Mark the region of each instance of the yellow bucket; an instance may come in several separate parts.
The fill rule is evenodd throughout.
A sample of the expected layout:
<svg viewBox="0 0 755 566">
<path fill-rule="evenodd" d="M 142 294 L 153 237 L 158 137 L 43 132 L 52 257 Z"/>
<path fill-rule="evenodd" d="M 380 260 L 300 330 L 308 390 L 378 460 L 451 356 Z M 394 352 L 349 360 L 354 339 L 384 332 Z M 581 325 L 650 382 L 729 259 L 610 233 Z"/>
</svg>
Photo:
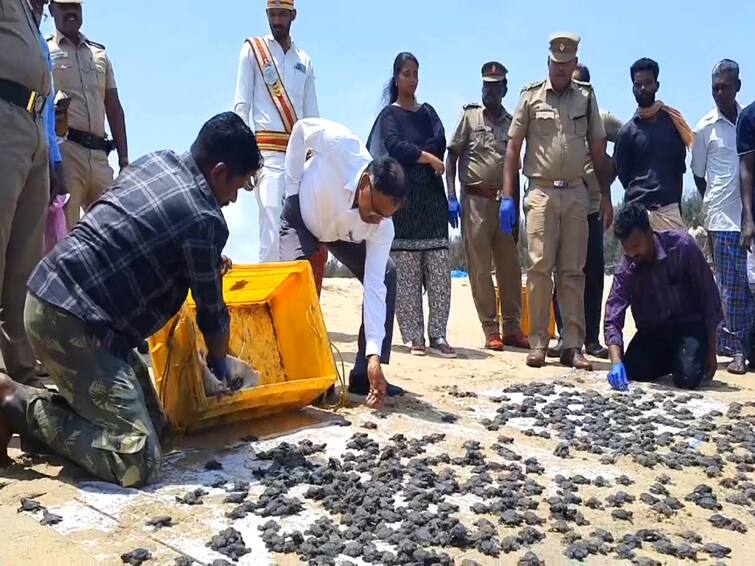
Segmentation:
<svg viewBox="0 0 755 566">
<path fill-rule="evenodd" d="M 337 381 L 337 373 L 309 262 L 293 262 L 247 266 L 235 266 L 223 279 L 224 296 L 231 318 L 230 354 L 252 365 L 260 374 L 260 385 L 227 396 L 209 397 L 205 396 L 199 350 L 204 350 L 204 343 L 195 321 L 195 304 L 190 296 L 179 313 L 149 340 L 157 392 L 167 415 L 177 431 L 189 431 L 263 416 L 276 412 L 301 408 L 311 403 Z"/>
<path fill-rule="evenodd" d="M 529 336 L 530 330 L 528 295 L 527 285 L 523 283 L 521 293 L 521 314 L 520 327 L 522 332 L 525 336 Z M 556 338 L 556 326 L 555 313 L 551 302 L 550 317 L 548 328 L 551 338 Z M 496 310 L 500 318 L 501 316 L 501 303 L 500 290 L 496 285 L 496 295 L 497 303 Z"/>
</svg>

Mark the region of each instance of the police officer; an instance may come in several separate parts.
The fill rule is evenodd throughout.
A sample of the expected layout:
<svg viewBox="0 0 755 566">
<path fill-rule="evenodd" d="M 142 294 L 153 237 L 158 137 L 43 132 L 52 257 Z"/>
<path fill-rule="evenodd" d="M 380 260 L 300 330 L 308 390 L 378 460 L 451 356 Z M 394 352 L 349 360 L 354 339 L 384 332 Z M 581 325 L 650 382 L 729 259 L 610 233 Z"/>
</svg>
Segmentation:
<svg viewBox="0 0 755 566">
<path fill-rule="evenodd" d="M 260 263 L 274 262 L 279 260 L 279 235 L 284 189 L 284 167 L 287 144 L 294 123 L 301 118 L 319 117 L 313 66 L 310 57 L 292 39 L 290 31 L 297 14 L 293 0 L 267 0 L 267 15 L 271 35 L 247 39 L 242 46 L 238 69 L 234 110 L 254 131 L 264 158 L 264 167 L 258 175 L 255 193 L 259 207 L 260 251 Z"/>
<path fill-rule="evenodd" d="M 608 209 L 612 209 L 605 177 L 605 134 L 593 89 L 589 84 L 573 80 L 572 74 L 576 68 L 579 36 L 572 34 L 556 34 L 550 39 L 549 78 L 525 87 L 511 125 L 504 169 L 504 185 L 500 211 L 501 230 L 511 232 L 516 224 L 518 193 L 515 178 L 518 174 L 519 158 L 523 142 L 527 142 L 522 170 L 530 182 L 524 204 L 529 254 L 532 266 L 528 273 L 528 286 L 531 330 L 529 338 L 531 350 L 526 363 L 531 367 L 542 367 L 545 363 L 549 337 L 548 326 L 553 287 L 552 277 L 555 269 L 561 311 L 564 323 L 564 349 L 560 358 L 561 364 L 579 369 L 591 370 L 592 366 L 581 353 L 585 338 L 584 293 L 585 277 L 583 270 L 586 258 L 588 233 L 587 215 L 589 204 L 588 192 L 583 179 L 588 150 L 598 174 L 602 193 L 601 214 L 604 224 L 611 221 Z"/>
<path fill-rule="evenodd" d="M 113 145 L 117 151 L 119 167 L 123 169 L 129 164 L 124 112 L 119 98 L 112 65 L 104 46 L 88 39 L 80 31 L 82 24 L 82 0 L 54 0 L 49 7 L 55 22 L 56 32 L 47 38 L 48 45 L 53 63 L 53 75 L 56 89 L 64 92 L 72 99 L 67 112 L 68 130 L 61 148 L 63 156 L 65 175 L 70 197 L 66 212 L 68 228 L 72 228 L 78 221 L 82 207 L 85 211 L 102 193 L 113 180 L 113 171 L 108 162 L 108 154 Z M 113 137 L 112 142 L 106 139 L 105 126 L 106 117 Z"/>
<path fill-rule="evenodd" d="M 3 0 L 0 4 L 0 182 L 2 186 L 0 193 L 0 371 L 20 383 L 30 383 L 35 379 L 34 358 L 24 330 L 23 317 L 27 281 L 42 252 L 45 217 L 49 196 L 48 138 L 43 117 L 46 100 L 51 88 L 47 56 L 42 47 L 36 23 L 27 0 Z"/>
<path fill-rule="evenodd" d="M 517 247 L 513 235 L 499 231 L 498 218 L 500 195 L 503 183 L 503 168 L 509 129 L 512 118 L 501 104 L 507 92 L 507 68 L 499 62 L 489 62 L 482 66 L 482 105 L 475 103 L 465 106 L 461 119 L 449 144 L 446 166 L 446 176 L 449 200 L 455 199 L 457 164 L 462 191 L 462 231 L 473 298 L 485 337 L 485 348 L 501 351 L 505 344 L 526 349 L 529 343 L 520 330 L 521 300 L 521 270 Z M 491 258 L 494 262 L 496 278 L 501 295 L 503 339 L 497 311 L 496 298 L 491 276 Z M 515 182 L 518 191 L 518 175 Z"/>
</svg>

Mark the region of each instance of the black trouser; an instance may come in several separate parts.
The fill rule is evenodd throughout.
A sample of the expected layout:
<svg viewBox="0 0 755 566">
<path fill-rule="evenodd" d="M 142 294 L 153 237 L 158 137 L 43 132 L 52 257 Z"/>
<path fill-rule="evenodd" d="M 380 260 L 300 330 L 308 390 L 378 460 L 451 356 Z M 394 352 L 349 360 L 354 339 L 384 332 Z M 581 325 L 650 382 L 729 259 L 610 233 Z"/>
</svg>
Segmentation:
<svg viewBox="0 0 755 566">
<path fill-rule="evenodd" d="M 585 345 L 593 345 L 599 343 L 604 285 L 604 262 L 603 229 L 599 213 L 588 214 L 588 237 L 586 263 L 584 268 L 585 278 L 584 302 L 585 312 Z M 554 286 L 554 309 L 559 336 L 562 336 L 563 324 L 558 305 L 557 291 Z"/>
<path fill-rule="evenodd" d="M 280 261 L 306 260 L 318 251 L 321 242 L 307 229 L 301 215 L 299 196 L 295 195 L 285 200 L 281 217 L 280 240 Z M 357 243 L 338 241 L 329 243 L 322 242 L 333 256 L 350 270 L 360 282 L 364 284 L 364 277 L 366 254 L 366 242 Z M 381 349 L 381 364 L 390 363 L 396 294 L 396 271 L 393 261 L 389 258 L 386 266 L 385 283 L 387 292 L 386 299 L 385 336 Z M 360 327 L 358 339 L 358 350 L 352 375 L 361 377 L 367 375 L 367 363 L 365 355 L 366 344 L 363 317 L 362 312 L 362 323 Z"/>
<path fill-rule="evenodd" d="M 707 330 L 702 322 L 669 325 L 669 326 L 640 329 L 630 343 L 624 357 L 624 364 L 629 381 L 652 381 L 672 373 L 674 384 L 678 387 L 688 389 L 698 388 L 705 375 L 709 344 Z"/>
</svg>

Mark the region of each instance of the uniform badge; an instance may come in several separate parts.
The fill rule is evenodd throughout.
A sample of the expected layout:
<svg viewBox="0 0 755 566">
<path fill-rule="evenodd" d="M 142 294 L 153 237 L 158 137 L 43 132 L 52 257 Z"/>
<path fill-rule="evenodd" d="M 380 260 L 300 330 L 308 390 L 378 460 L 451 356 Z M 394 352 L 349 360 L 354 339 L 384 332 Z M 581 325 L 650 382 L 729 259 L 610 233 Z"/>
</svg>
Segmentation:
<svg viewBox="0 0 755 566">
<path fill-rule="evenodd" d="M 263 77 L 264 81 L 267 85 L 271 86 L 275 85 L 278 81 L 278 74 L 276 69 L 273 64 L 268 64 L 263 70 Z"/>
<path fill-rule="evenodd" d="M 565 47 L 564 43 L 560 43 L 559 45 L 559 49 L 562 53 L 563 52 L 565 51 Z"/>
</svg>

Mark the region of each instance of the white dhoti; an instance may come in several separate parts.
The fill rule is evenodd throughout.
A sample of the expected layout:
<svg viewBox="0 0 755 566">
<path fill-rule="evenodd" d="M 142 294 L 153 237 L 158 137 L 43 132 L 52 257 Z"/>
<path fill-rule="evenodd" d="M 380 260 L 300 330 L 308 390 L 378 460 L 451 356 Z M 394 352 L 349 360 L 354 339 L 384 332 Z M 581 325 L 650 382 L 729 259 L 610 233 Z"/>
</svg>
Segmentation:
<svg viewBox="0 0 755 566">
<path fill-rule="evenodd" d="M 284 176 L 283 163 L 285 155 L 281 153 L 276 154 L 264 152 L 264 168 L 258 173 L 257 186 L 254 190 L 259 208 L 259 232 L 260 250 L 259 259 L 260 263 L 270 263 L 279 261 L 279 242 L 280 220 L 282 210 L 284 193 Z"/>
</svg>

